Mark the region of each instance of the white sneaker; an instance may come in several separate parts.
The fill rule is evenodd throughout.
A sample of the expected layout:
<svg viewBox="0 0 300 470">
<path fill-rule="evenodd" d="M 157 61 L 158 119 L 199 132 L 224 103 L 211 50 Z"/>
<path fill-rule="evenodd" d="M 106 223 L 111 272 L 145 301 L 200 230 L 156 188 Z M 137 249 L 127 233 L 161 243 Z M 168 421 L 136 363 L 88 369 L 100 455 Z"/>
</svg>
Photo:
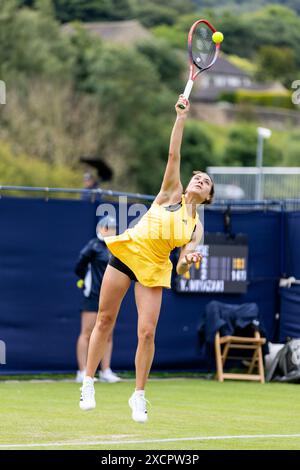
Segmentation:
<svg viewBox="0 0 300 470">
<path fill-rule="evenodd" d="M 101 382 L 114 383 L 116 383 L 121 381 L 120 377 L 118 377 L 115 373 L 114 374 L 110 368 L 107 368 L 106 370 L 102 372 L 101 370 L 99 373 L 99 378 Z"/>
<path fill-rule="evenodd" d="M 75 382 L 78 383 L 83 383 L 83 381 L 85 377 L 86 371 L 84 370 L 82 371 L 78 370 L 76 375 Z"/>
<path fill-rule="evenodd" d="M 94 384 L 94 380 L 90 377 L 86 377 L 83 382 L 83 384 L 80 390 L 81 390 L 80 404 L 79 405 L 81 409 L 81 410 L 86 411 L 93 409 L 96 407 L 95 396 Z"/>
<path fill-rule="evenodd" d="M 147 411 L 146 407 L 147 401 L 144 395 L 136 392 L 134 392 L 130 398 L 128 402 L 130 407 L 132 411 L 132 419 L 137 422 L 141 423 L 145 423 L 148 419 Z"/>
</svg>

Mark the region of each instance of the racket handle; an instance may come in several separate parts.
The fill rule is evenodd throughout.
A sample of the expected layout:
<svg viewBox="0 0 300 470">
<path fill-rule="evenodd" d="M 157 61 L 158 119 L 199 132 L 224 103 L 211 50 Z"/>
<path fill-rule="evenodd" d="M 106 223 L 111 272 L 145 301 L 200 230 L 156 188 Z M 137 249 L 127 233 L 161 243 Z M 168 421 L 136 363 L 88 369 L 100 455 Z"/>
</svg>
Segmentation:
<svg viewBox="0 0 300 470">
<path fill-rule="evenodd" d="M 185 89 L 183 93 L 184 98 L 186 98 L 188 100 L 193 87 L 194 81 L 191 79 L 189 79 L 186 85 Z M 186 106 L 184 104 L 180 104 L 179 106 L 181 109 L 185 109 Z"/>
</svg>

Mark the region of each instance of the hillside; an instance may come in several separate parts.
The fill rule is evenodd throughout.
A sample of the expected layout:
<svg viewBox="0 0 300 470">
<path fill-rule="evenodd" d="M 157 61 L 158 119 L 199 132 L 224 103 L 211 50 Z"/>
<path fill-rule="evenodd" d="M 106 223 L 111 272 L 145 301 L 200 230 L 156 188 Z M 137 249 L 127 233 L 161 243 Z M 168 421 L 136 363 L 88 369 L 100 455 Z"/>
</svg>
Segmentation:
<svg viewBox="0 0 300 470">
<path fill-rule="evenodd" d="M 84 2 L 59 0 L 13 0 L 0 3 L 0 79 L 10 85 L 6 104 L 0 107 L 0 140 L 3 150 L 0 154 L 0 184 L 65 185 L 79 185 L 83 170 L 80 160 L 82 156 L 99 158 L 112 168 L 114 176 L 109 185 L 116 189 L 153 193 L 158 192 L 165 166 L 171 128 L 175 117 L 174 104 L 179 93 L 183 90 L 187 70 L 186 57 L 187 30 L 200 14 L 192 1 L 171 0 L 163 4 L 157 0 L 146 1 L 138 0 L 88 0 Z M 224 32 L 225 38 L 222 48 L 241 67 L 246 67 L 255 79 L 277 81 L 290 90 L 292 81 L 300 76 L 300 18 L 291 10 L 281 5 L 268 5 L 254 12 L 237 14 L 233 10 L 221 15 L 219 8 L 211 10 L 208 17 Z M 217 165 L 249 165 L 255 162 L 257 122 L 251 116 L 251 107 L 246 103 L 243 115 L 229 125 L 208 125 L 199 119 L 190 119 L 186 126 L 183 150 L 183 183 L 187 182 L 193 169 L 204 168 L 213 161 Z M 283 130 L 274 131 L 266 150 L 266 163 L 277 165 L 297 165 L 300 136 L 299 130 L 288 126 Z M 123 18 L 127 25 L 143 23 L 142 31 L 146 31 L 142 41 L 114 42 L 110 35 L 121 31 Z M 99 21 L 107 23 L 99 27 Z"/>
<path fill-rule="evenodd" d="M 218 4 L 217 8 L 215 0 L 193 0 L 194 4 L 200 9 L 205 8 L 210 8 L 217 9 L 224 8 L 229 9 L 232 11 L 256 11 L 267 5 L 274 4 L 278 4 L 290 8 L 294 10 L 300 15 L 300 0 L 251 0 L 250 2 L 247 0 L 218 0 Z"/>
</svg>

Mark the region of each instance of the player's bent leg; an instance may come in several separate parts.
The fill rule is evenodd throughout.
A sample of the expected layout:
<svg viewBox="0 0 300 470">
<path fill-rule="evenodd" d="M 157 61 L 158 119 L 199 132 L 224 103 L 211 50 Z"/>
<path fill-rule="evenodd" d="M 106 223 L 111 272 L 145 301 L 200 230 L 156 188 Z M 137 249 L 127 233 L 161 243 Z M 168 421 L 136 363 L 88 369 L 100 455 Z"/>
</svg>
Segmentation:
<svg viewBox="0 0 300 470">
<path fill-rule="evenodd" d="M 103 278 L 100 294 L 99 305 L 99 310 L 95 326 L 91 335 L 88 353 L 86 376 L 94 377 L 95 372 L 106 351 L 108 340 L 112 333 L 121 303 L 129 287 L 131 282 L 128 276 L 109 265 L 108 265 Z"/>
<path fill-rule="evenodd" d="M 100 294 L 99 307 L 99 311 L 94 329 L 91 336 L 89 346 L 87 363 L 86 374 L 81 391 L 80 408 L 86 411 L 95 408 L 94 374 L 98 366 L 106 351 L 108 340 L 113 330 L 121 303 L 130 285 L 130 280 L 128 276 L 109 265 L 108 264 L 103 279 Z"/>
<path fill-rule="evenodd" d="M 138 344 L 135 361 L 136 369 L 136 389 L 129 401 L 129 405 L 132 411 L 132 418 L 137 422 L 143 423 L 147 421 L 148 417 L 147 412 L 147 402 L 145 396 L 145 387 L 153 360 L 155 347 L 154 342 L 156 328 L 160 312 L 162 296 L 162 287 L 148 288 L 136 282 L 135 289 L 135 295 L 138 314 Z"/>
</svg>

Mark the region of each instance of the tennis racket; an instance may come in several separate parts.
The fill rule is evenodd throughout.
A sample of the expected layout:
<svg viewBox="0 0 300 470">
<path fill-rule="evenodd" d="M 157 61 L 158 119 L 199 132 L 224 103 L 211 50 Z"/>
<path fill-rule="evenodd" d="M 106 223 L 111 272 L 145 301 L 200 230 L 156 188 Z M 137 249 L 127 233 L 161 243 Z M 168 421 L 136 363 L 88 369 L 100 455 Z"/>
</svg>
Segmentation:
<svg viewBox="0 0 300 470">
<path fill-rule="evenodd" d="M 220 49 L 220 43 L 215 43 L 212 38 L 213 33 L 217 30 L 207 21 L 202 19 L 195 22 L 190 29 L 188 36 L 188 43 L 189 63 L 190 71 L 188 80 L 183 95 L 188 101 L 196 77 L 202 72 L 213 66 L 217 59 Z M 180 109 L 185 109 L 185 104 L 180 104 Z"/>
</svg>

